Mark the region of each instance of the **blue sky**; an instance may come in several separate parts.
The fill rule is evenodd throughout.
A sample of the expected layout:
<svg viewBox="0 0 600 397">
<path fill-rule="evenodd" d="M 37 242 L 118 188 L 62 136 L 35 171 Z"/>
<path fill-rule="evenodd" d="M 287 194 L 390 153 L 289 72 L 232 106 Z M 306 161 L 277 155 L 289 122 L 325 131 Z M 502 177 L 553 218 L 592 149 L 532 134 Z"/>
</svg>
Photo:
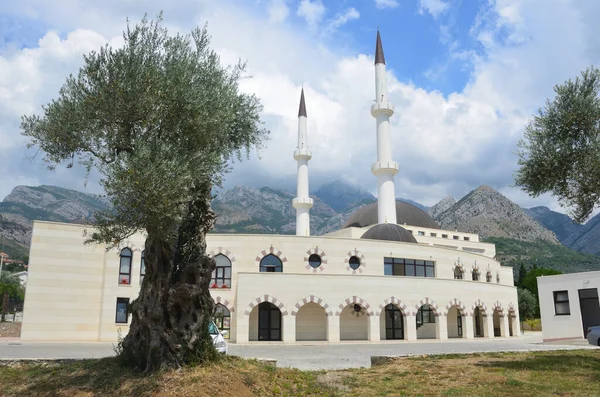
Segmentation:
<svg viewBox="0 0 600 397">
<path fill-rule="evenodd" d="M 82 55 L 106 43 L 119 47 L 126 17 L 136 23 L 146 11 L 151 18 L 163 9 L 165 25 L 172 31 L 187 32 L 208 22 L 213 48 L 221 54 L 222 63 L 234 63 L 240 58 L 246 60 L 253 79 L 242 81 L 241 89 L 258 94 L 264 106 L 262 118 L 272 135 L 265 148 L 243 163 L 234 165 L 224 184 L 294 188 L 296 167 L 292 154 L 296 143 L 299 89 L 304 85 L 309 117 L 309 143 L 314 155 L 309 164 L 311 189 L 338 178 L 376 193 L 376 181 L 369 168 L 376 156 L 375 125 L 368 109 L 374 95 L 373 57 L 376 29 L 380 26 L 387 64 L 390 98 L 397 108 L 392 121 L 392 154 L 401 165 L 396 180 L 396 194 L 431 206 L 448 194 L 459 198 L 480 185 L 490 185 L 522 206 L 546 205 L 565 212 L 551 196 L 532 198 L 513 186 L 517 166 L 516 145 L 533 113 L 553 94 L 552 86 L 574 77 L 587 66 L 600 64 L 600 27 L 594 16 L 600 15 L 600 3 L 596 0 L 564 0 L 550 4 L 543 0 L 185 0 L 130 2 L 112 0 L 96 3 L 83 0 L 23 0 L 19 2 L 0 2 L 0 172 L 3 176 L 0 196 L 6 196 L 15 185 L 51 184 L 98 193 L 98 176 L 94 174 L 85 187 L 82 169 L 48 171 L 39 158 L 33 159 L 18 128 L 21 115 L 41 112 L 41 106 L 55 97 L 66 76 L 81 67 Z"/>
</svg>

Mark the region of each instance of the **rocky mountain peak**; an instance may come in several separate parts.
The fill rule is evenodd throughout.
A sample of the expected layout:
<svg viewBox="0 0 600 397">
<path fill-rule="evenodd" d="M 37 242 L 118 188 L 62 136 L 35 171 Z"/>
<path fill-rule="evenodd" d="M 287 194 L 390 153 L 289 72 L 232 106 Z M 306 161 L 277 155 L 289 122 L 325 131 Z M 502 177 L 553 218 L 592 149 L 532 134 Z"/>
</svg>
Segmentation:
<svg viewBox="0 0 600 397">
<path fill-rule="evenodd" d="M 453 206 L 456 202 L 456 200 L 451 196 L 446 196 L 436 204 L 428 209 L 427 212 L 434 219 L 438 217 L 444 212 Z"/>
<path fill-rule="evenodd" d="M 506 237 L 529 241 L 541 240 L 553 243 L 559 243 L 555 234 L 538 223 L 521 208 L 496 190 L 488 186 L 482 185 L 472 191 L 449 208 L 433 217 L 442 228 L 452 230 L 457 229 L 461 231 L 480 234 L 483 238 L 490 237 Z"/>
</svg>

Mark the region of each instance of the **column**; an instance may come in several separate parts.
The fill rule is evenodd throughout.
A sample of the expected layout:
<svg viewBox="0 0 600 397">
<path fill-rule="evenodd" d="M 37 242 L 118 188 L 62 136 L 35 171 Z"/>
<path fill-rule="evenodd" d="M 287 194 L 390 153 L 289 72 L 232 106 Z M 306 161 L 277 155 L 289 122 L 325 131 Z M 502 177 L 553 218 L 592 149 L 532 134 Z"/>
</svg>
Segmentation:
<svg viewBox="0 0 600 397">
<path fill-rule="evenodd" d="M 285 316 L 282 316 L 283 328 L 283 337 L 282 339 L 284 343 L 296 343 L 296 316 L 289 314 Z"/>
<path fill-rule="evenodd" d="M 369 341 L 380 341 L 380 320 L 379 316 L 377 316 L 373 314 L 373 315 L 368 316 L 368 322 L 369 330 L 368 337 Z"/>
<path fill-rule="evenodd" d="M 340 318 L 341 317 L 334 314 L 332 315 L 327 317 L 328 327 L 327 333 L 328 337 L 328 342 L 339 342 L 340 340 Z"/>
<path fill-rule="evenodd" d="M 484 317 L 483 316 L 484 322 L 483 326 L 485 327 L 485 337 L 488 338 L 494 338 L 494 330 L 493 317 L 493 313 L 492 315 L 488 315 Z"/>
<path fill-rule="evenodd" d="M 436 320 L 438 323 L 436 328 L 436 338 L 440 340 L 447 340 L 448 338 L 447 316 L 445 315 L 441 315 L 436 318 Z"/>
<path fill-rule="evenodd" d="M 411 314 L 406 316 L 405 333 L 405 339 L 408 341 L 416 341 L 417 339 L 416 317 L 416 316 Z"/>
<path fill-rule="evenodd" d="M 501 323 L 501 336 L 504 337 L 509 337 L 510 333 L 509 332 L 509 318 L 507 315 L 500 317 Z"/>
<path fill-rule="evenodd" d="M 463 317 L 463 335 L 467 340 L 471 340 L 475 338 L 474 335 L 474 320 L 473 316 L 469 314 L 465 314 Z"/>
</svg>

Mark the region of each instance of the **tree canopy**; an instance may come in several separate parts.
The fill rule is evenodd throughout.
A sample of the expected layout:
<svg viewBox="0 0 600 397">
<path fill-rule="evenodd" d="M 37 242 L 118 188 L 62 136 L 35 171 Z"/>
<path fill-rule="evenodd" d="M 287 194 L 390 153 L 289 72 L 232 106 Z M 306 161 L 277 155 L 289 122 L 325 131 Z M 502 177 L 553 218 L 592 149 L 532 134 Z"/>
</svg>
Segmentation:
<svg viewBox="0 0 600 397">
<path fill-rule="evenodd" d="M 518 143 L 519 169 L 516 175 L 516 185 L 522 187 L 526 192 L 535 197 L 543 193 L 549 192 L 559 199 L 561 205 L 568 207 L 573 218 L 578 222 L 583 222 L 600 202 L 600 70 L 593 66 L 581 72 L 581 76 L 554 87 L 556 95 L 553 100 L 547 100 L 545 107 L 538 112 L 525 128 L 524 138 Z"/>
<path fill-rule="evenodd" d="M 215 306 L 208 289 L 215 263 L 206 254 L 206 233 L 214 227 L 215 215 L 210 206 L 212 185 L 219 184 L 230 163 L 261 144 L 269 135 L 260 122 L 261 105 L 257 97 L 240 91 L 239 80 L 245 77 L 245 64 L 222 67 L 218 54 L 209 48 L 210 39 L 206 28 L 193 30 L 189 35 L 169 35 L 161 25 L 162 15 L 150 22 L 144 17 L 136 27 L 126 26 L 123 46 L 115 49 L 107 45 L 86 55 L 77 76 L 69 76 L 59 92 L 58 98 L 43 107 L 44 115 L 23 116 L 21 125 L 24 135 L 30 138 L 29 146 L 39 147 L 45 154 L 44 159 L 52 169 L 61 163 L 71 167 L 76 161 L 84 166 L 88 174 L 94 168 L 100 172 L 102 185 L 111 205 L 108 210 L 95 215 L 96 221 L 87 241 L 105 243 L 109 249 L 120 245 L 123 240 L 136 232 L 146 232 L 144 259 L 146 270 L 139 297 L 131 303 L 131 323 L 127 336 L 119 342 L 120 356 L 124 362 L 147 372 L 214 359 L 215 351 L 208 330 Z"/>
</svg>

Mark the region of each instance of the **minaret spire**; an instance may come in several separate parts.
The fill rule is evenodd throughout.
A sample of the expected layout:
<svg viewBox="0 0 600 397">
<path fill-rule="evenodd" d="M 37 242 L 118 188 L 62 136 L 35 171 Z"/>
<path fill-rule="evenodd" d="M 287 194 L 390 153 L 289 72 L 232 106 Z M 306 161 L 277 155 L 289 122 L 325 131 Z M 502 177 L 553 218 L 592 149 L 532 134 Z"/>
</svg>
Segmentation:
<svg viewBox="0 0 600 397">
<path fill-rule="evenodd" d="M 298 146 L 294 153 L 294 157 L 297 162 L 297 197 L 293 199 L 293 205 L 296 210 L 296 236 L 310 236 L 310 222 L 309 211 L 313 204 L 313 199 L 309 197 L 308 176 L 308 161 L 312 156 L 307 143 L 307 115 L 303 88 L 302 87 L 298 116 Z"/>
<path fill-rule="evenodd" d="M 376 95 L 375 102 L 371 108 L 371 114 L 376 119 L 377 139 L 377 161 L 372 165 L 371 170 L 378 180 L 378 223 L 396 223 L 396 209 L 394 176 L 398 171 L 398 164 L 392 160 L 391 149 L 390 124 L 389 119 L 394 113 L 394 106 L 389 102 L 388 97 L 386 75 L 386 66 L 380 34 L 378 29 L 377 34 L 375 54 L 375 67 Z"/>
</svg>

